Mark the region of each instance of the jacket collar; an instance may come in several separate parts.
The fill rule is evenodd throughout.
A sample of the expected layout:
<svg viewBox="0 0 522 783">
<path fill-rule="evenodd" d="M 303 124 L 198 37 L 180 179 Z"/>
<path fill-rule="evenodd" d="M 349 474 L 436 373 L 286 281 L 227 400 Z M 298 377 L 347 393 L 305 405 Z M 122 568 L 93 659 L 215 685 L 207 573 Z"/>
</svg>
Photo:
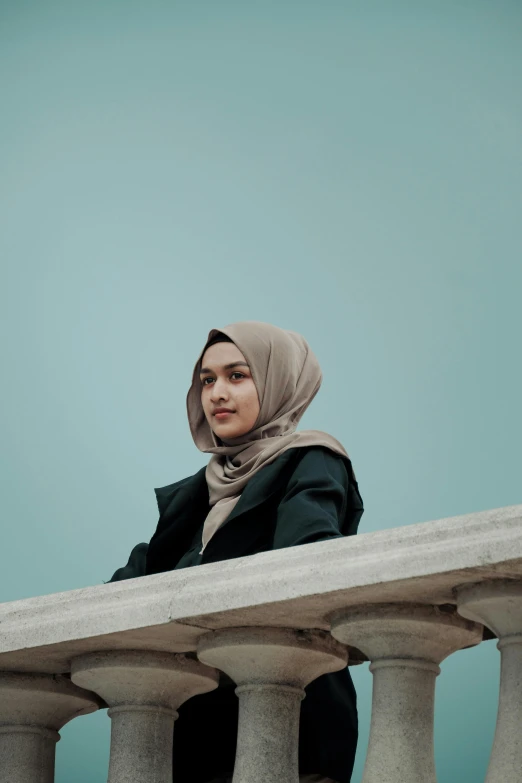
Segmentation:
<svg viewBox="0 0 522 783">
<path fill-rule="evenodd" d="M 289 449 L 278 456 L 275 460 L 258 471 L 247 484 L 234 508 L 225 523 L 249 511 L 272 496 L 280 487 L 279 477 L 296 453 L 297 449 Z M 206 467 L 204 467 L 195 474 L 180 481 L 162 488 L 155 489 L 160 516 L 164 514 L 175 501 L 176 505 L 182 501 L 191 501 L 199 505 L 205 497 L 208 507 L 208 489 L 205 476 Z"/>
</svg>

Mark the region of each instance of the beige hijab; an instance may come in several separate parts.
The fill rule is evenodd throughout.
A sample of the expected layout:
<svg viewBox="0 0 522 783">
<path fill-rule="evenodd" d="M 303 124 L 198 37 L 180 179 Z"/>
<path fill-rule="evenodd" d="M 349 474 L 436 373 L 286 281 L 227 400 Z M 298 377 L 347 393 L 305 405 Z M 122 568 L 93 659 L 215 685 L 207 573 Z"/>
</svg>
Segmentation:
<svg viewBox="0 0 522 783">
<path fill-rule="evenodd" d="M 204 523 L 202 553 L 210 539 L 229 516 L 247 483 L 260 469 L 274 461 L 278 456 L 290 448 L 314 446 L 323 446 L 340 455 L 348 456 L 342 445 L 333 437 L 324 432 L 312 430 L 295 432 L 298 422 L 320 388 L 322 375 L 318 361 L 301 335 L 269 324 L 251 321 L 232 324 L 221 329 L 211 329 L 207 342 L 220 333 L 229 337 L 244 355 L 248 363 L 259 398 L 260 412 L 253 429 L 243 436 L 225 442 L 216 437 L 206 420 L 201 403 L 201 389 L 199 373 L 205 348 L 201 353 L 194 370 L 192 384 L 187 396 L 187 409 L 190 428 L 195 444 L 201 451 L 213 454 L 205 471 L 211 508 Z"/>
</svg>

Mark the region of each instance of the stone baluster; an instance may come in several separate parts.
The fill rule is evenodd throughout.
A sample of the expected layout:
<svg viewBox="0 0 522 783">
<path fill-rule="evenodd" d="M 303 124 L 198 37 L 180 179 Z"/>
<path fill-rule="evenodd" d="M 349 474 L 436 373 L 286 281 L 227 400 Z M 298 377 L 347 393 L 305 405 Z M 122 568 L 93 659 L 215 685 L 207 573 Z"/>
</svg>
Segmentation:
<svg viewBox="0 0 522 783">
<path fill-rule="evenodd" d="M 332 635 L 342 642 L 359 648 L 371 661 L 370 670 L 373 674 L 372 712 L 369 743 L 362 783 L 436 783 L 433 740 L 435 678 L 440 672 L 439 663 L 451 653 L 461 648 L 477 644 L 482 639 L 482 627 L 457 616 L 454 610 L 449 614 L 431 606 L 413 604 L 384 604 L 363 606 L 337 611 L 330 617 Z"/>
<path fill-rule="evenodd" d="M 178 716 L 177 708 L 190 697 L 216 688 L 219 680 L 218 672 L 183 654 L 141 651 L 112 651 L 86 654 L 73 660 L 71 675 L 74 682 L 98 693 L 110 707 L 108 714 L 111 718 L 111 745 L 108 783 L 171 783 L 173 763 L 172 756 L 174 722 Z"/>
<path fill-rule="evenodd" d="M 499 702 L 496 728 L 492 751 L 485 783 L 520 783 L 522 779 L 522 581 L 502 580 L 495 580 L 483 583 L 463 586 L 457 589 L 458 611 L 462 616 L 482 623 L 492 630 L 499 639 L 497 646 L 501 655 L 501 672 Z"/>
<path fill-rule="evenodd" d="M 237 684 L 236 693 L 239 699 L 239 719 L 237 747 L 233 783 L 298 783 L 298 753 L 300 704 L 305 695 L 303 687 L 322 674 L 339 670 L 347 665 L 347 649 L 323 631 L 299 631 L 283 628 L 243 627 L 215 631 L 200 638 L 197 651 L 200 660 L 223 671 Z"/>
<path fill-rule="evenodd" d="M 0 782 L 5 783 L 54 783 L 55 747 L 60 738 L 58 730 L 75 717 L 96 711 L 103 703 L 94 693 L 88 692 L 73 684 L 68 677 L 61 675 L 0 672 Z"/>
</svg>

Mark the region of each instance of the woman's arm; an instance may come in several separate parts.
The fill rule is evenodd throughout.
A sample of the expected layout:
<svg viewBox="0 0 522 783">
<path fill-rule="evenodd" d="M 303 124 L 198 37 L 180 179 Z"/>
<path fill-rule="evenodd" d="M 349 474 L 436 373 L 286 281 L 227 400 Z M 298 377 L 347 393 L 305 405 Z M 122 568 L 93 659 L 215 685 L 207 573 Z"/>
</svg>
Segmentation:
<svg viewBox="0 0 522 783">
<path fill-rule="evenodd" d="M 363 504 L 355 480 L 351 475 L 351 467 L 347 461 L 324 448 L 312 448 L 306 450 L 289 481 L 284 495 L 278 506 L 276 525 L 273 542 L 273 549 L 293 546 L 355 534 L 363 511 Z"/>
<path fill-rule="evenodd" d="M 119 581 L 120 580 L 129 579 L 145 575 L 146 571 L 146 559 L 148 547 L 148 543 L 140 543 L 133 548 L 130 554 L 127 564 L 123 567 L 116 570 L 109 582 Z"/>
</svg>

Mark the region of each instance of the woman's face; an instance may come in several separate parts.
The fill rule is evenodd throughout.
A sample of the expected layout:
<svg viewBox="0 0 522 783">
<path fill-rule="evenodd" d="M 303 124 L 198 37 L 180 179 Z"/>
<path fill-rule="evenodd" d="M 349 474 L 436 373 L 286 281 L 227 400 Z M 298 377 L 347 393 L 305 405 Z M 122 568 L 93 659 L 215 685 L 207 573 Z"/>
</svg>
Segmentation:
<svg viewBox="0 0 522 783">
<path fill-rule="evenodd" d="M 201 401 L 206 419 L 216 436 L 224 440 L 232 439 L 248 433 L 254 426 L 259 414 L 260 406 L 257 391 L 245 357 L 234 343 L 222 342 L 210 346 L 205 352 L 202 358 L 200 374 L 201 386 Z"/>
</svg>

